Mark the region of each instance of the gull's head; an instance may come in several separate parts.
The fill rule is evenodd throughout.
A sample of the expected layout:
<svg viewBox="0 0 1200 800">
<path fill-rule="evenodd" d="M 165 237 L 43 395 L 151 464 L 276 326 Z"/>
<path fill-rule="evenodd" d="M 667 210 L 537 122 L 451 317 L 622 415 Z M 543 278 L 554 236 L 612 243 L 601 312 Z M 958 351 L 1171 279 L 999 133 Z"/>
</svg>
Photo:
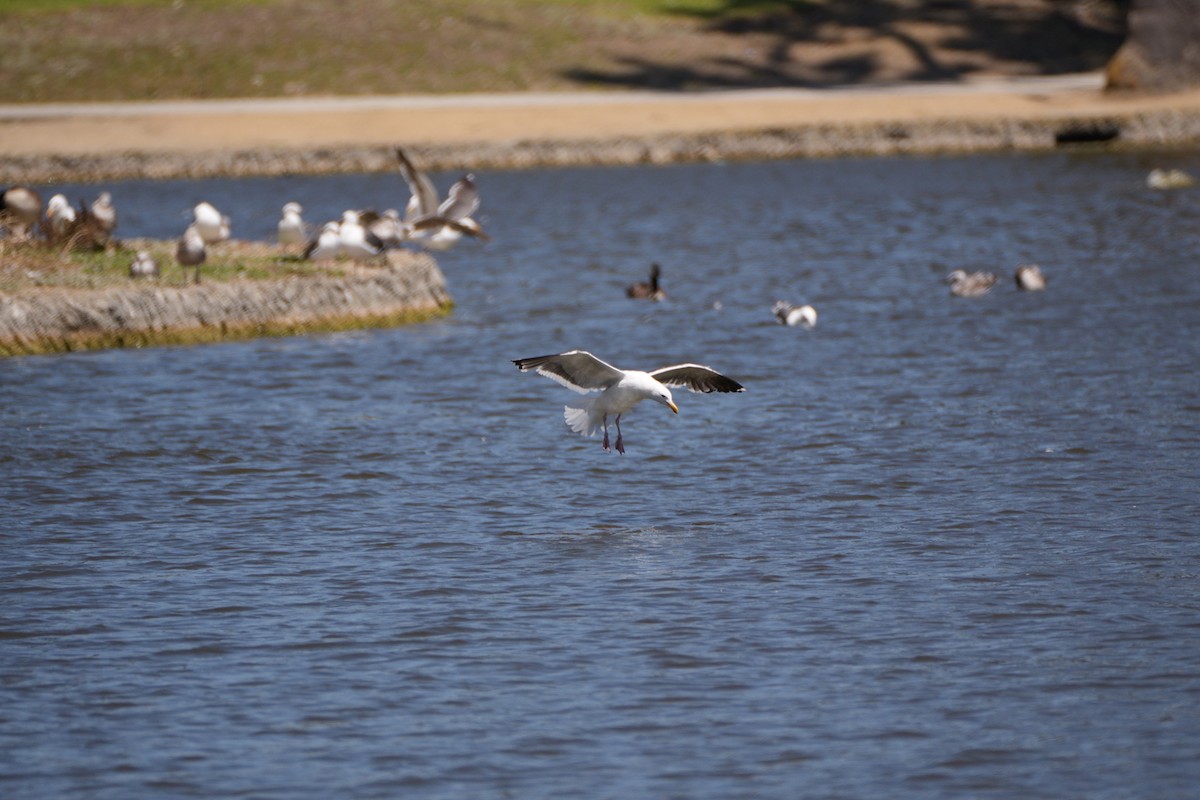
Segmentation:
<svg viewBox="0 0 1200 800">
<path fill-rule="evenodd" d="M 302 212 L 302 206 L 296 202 L 288 202 L 283 207 L 281 212 L 285 215 L 300 215 Z"/>
<path fill-rule="evenodd" d="M 678 406 L 674 402 L 670 390 L 663 386 L 656 386 L 653 391 L 650 398 L 662 404 L 671 409 L 674 413 L 679 414 Z"/>
</svg>

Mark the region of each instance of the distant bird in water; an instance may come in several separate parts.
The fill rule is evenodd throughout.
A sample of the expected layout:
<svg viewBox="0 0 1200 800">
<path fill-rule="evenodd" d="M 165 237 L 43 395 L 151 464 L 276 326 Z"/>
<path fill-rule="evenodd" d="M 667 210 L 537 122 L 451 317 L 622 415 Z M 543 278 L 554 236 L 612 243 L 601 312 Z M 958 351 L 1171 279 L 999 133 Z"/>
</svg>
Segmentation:
<svg viewBox="0 0 1200 800">
<path fill-rule="evenodd" d="M 660 286 L 661 266 L 655 261 L 650 267 L 649 280 L 644 282 L 635 282 L 626 288 L 627 297 L 633 299 L 647 299 L 657 302 L 666 299 L 666 293 Z"/>
<path fill-rule="evenodd" d="M 993 273 L 983 272 L 968 273 L 963 270 L 959 269 L 950 273 L 944 280 L 949 284 L 951 294 L 960 297 L 979 297 L 990 291 L 997 281 L 997 277 Z"/>
<path fill-rule="evenodd" d="M 129 272 L 131 277 L 137 279 L 137 278 L 158 277 L 160 273 L 158 263 L 148 252 L 143 250 L 137 252 L 130 266 Z"/>
<path fill-rule="evenodd" d="M 813 328 L 817 323 L 818 316 L 816 309 L 810 305 L 796 306 L 781 300 L 776 302 L 772 307 L 772 311 L 777 320 L 781 324 L 789 326 L 798 326 L 806 328 Z"/>
<path fill-rule="evenodd" d="M 1046 280 L 1039 266 L 1035 264 L 1017 266 L 1015 271 L 1014 278 L 1018 288 L 1025 291 L 1040 291 L 1045 289 L 1046 285 Z"/>
<path fill-rule="evenodd" d="M 190 225 L 185 231 L 178 242 L 176 250 L 176 261 L 183 267 L 194 267 L 195 271 L 195 283 L 200 283 L 200 266 L 206 261 L 206 249 L 205 242 L 195 225 Z"/>
<path fill-rule="evenodd" d="M 307 240 L 305 225 L 301 215 L 303 211 L 302 206 L 295 202 L 288 202 L 282 208 L 282 215 L 277 225 L 277 236 L 279 244 L 286 249 L 293 246 L 302 246 L 306 244 Z"/>
<path fill-rule="evenodd" d="M 230 221 L 228 216 L 222 215 L 214 206 L 207 202 L 201 202 L 195 206 L 193 210 L 194 218 L 193 227 L 206 245 L 213 244 L 228 240 L 231 235 Z"/>
<path fill-rule="evenodd" d="M 0 195 L 0 227 L 5 228 L 13 238 L 28 238 L 42 217 L 42 202 L 39 193 L 32 188 L 18 185 L 7 188 Z"/>
<path fill-rule="evenodd" d="M 395 151 L 402 173 L 411 193 L 404 219 L 409 237 L 426 249 L 446 250 L 454 246 L 464 235 L 487 241 L 491 238 L 472 217 L 481 202 L 472 174 L 465 175 L 452 185 L 445 200 L 439 206 L 437 191 L 429 177 L 418 169 L 399 146 Z"/>
<path fill-rule="evenodd" d="M 1195 180 L 1192 176 L 1180 169 L 1169 169 L 1155 168 L 1147 175 L 1146 184 L 1148 188 L 1162 190 L 1185 188 L 1194 185 Z"/>
</svg>

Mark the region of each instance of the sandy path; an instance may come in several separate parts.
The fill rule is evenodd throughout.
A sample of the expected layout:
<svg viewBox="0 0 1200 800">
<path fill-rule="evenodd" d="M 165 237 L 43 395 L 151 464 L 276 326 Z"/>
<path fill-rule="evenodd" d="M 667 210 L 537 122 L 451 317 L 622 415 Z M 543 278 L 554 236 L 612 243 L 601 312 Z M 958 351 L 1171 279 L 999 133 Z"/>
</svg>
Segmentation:
<svg viewBox="0 0 1200 800">
<path fill-rule="evenodd" d="M 887 124 L 925 124 L 944 120 L 968 125 L 1172 114 L 1200 119 L 1200 91 L 1151 95 L 1110 95 L 1101 91 L 1099 74 L 950 84 L 925 84 L 833 90 L 772 90 L 678 94 L 638 92 L 352 98 L 264 101 L 206 101 L 171 103 L 28 106 L 0 106 L 0 175 L 13 173 L 4 164 L 39 158 L 67 159 L 109 156 L 268 151 L 311 151 L 327 148 L 372 147 L 401 142 L 412 145 L 500 144 L 548 140 L 563 142 L 631 137 L 642 138 L 750 131 L 848 127 Z"/>
</svg>

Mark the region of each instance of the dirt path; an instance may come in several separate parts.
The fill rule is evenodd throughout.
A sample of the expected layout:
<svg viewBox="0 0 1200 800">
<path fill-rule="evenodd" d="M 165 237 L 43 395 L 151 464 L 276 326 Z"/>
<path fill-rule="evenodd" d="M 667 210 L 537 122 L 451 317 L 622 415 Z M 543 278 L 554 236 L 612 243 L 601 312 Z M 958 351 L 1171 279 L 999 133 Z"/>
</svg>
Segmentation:
<svg viewBox="0 0 1200 800">
<path fill-rule="evenodd" d="M 904 140 L 910 150 L 997 149 L 1010 139 L 1017 146 L 1021 128 L 1049 132 L 1050 142 L 1067 127 L 1117 125 L 1124 140 L 1136 143 L 1180 143 L 1200 140 L 1200 91 L 1153 95 L 1105 94 L 1098 74 L 1075 76 L 832 90 L 756 90 L 683 94 L 638 92 L 356 98 L 268 101 L 200 101 L 191 103 L 0 106 L 0 182 L 52 180 L 78 173 L 77 177 L 112 177 L 124 173 L 156 176 L 285 171 L 331 171 L 376 168 L 369 156 L 338 157 L 337 152 L 384 150 L 393 143 L 403 143 L 438 159 L 495 164 L 505 148 L 514 151 L 514 165 L 565 158 L 529 154 L 530 145 L 551 142 L 568 149 L 574 144 L 637 140 L 647 144 L 672 138 L 723 137 L 721 141 L 770 130 L 830 140 L 877 130 L 882 142 Z M 630 156 L 589 156 L 588 161 L 629 160 Z M 862 150 L 879 149 L 864 139 Z"/>
</svg>

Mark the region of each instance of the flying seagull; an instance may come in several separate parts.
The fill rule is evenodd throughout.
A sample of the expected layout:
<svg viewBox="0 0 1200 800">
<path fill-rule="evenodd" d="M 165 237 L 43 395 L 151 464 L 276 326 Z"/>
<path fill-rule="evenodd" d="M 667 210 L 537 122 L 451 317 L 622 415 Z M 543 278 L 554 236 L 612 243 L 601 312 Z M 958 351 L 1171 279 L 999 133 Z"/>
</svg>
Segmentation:
<svg viewBox="0 0 1200 800">
<path fill-rule="evenodd" d="M 430 178 L 416 167 L 400 147 L 396 147 L 395 151 L 402 175 L 410 190 L 411 197 L 406 207 L 404 223 L 410 237 L 417 240 L 427 249 L 446 250 L 456 244 L 463 235 L 489 241 L 490 237 L 471 216 L 479 207 L 480 199 L 473 175 L 465 175 L 452 185 L 445 200 L 439 204 L 437 191 Z"/>
<path fill-rule="evenodd" d="M 564 419 L 571 430 L 590 437 L 603 428 L 603 449 L 609 451 L 608 416 L 615 415 L 617 434 L 615 449 L 623 454 L 624 450 L 620 424 L 620 418 L 642 400 L 651 399 L 679 413 L 668 386 L 685 387 L 693 392 L 743 392 L 744 386 L 706 366 L 689 363 L 663 367 L 651 372 L 618 369 L 585 351 L 575 350 L 559 354 L 513 360 L 514 364 L 523 372 L 531 370 L 581 394 L 596 392 L 600 394 L 573 401 L 565 406 Z"/>
</svg>

